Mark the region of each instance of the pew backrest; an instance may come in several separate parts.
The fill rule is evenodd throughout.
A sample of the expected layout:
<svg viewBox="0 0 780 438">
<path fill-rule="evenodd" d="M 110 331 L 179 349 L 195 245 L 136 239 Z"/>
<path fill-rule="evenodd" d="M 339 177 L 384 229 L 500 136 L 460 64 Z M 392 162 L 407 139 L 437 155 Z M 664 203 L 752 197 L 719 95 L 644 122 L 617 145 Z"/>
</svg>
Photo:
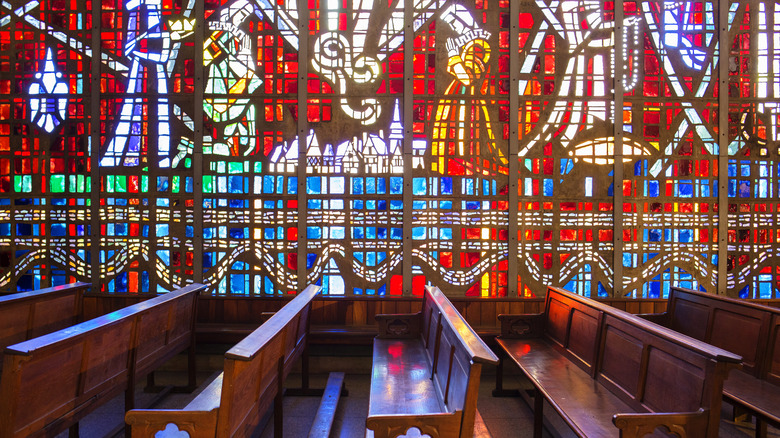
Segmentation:
<svg viewBox="0 0 780 438">
<path fill-rule="evenodd" d="M 778 320 L 780 320 L 780 309 L 736 299 L 706 293 L 678 287 L 671 287 L 669 293 L 667 310 L 661 323 L 671 329 L 734 353 L 741 356 L 743 361 L 743 371 L 755 377 L 771 380 L 774 373 L 776 383 L 780 370 L 778 359 L 777 340 Z"/>
<path fill-rule="evenodd" d="M 181 294 L 186 296 L 186 299 L 178 298 L 175 291 L 158 297 L 160 301 L 153 305 L 158 307 L 157 312 L 144 311 L 144 302 L 138 304 L 140 313 L 137 319 L 134 359 L 135 378 L 140 378 L 157 368 L 188 346 L 194 345 L 198 295 L 208 287 L 201 285 L 192 285 L 181 289 Z"/>
<path fill-rule="evenodd" d="M 202 285 L 191 285 L 183 288 L 37 338 L 7 347 L 3 358 L 4 362 L 0 387 L 0 437 L 47 436 L 66 429 L 97 406 L 124 391 L 132 392 L 135 378 L 153 370 L 154 366 L 178 353 L 193 339 L 197 296 L 206 287 Z"/>
<path fill-rule="evenodd" d="M 271 317 L 261 326 L 225 353 L 223 385 L 220 406 L 217 418 L 217 437 L 248 436 L 255 430 L 277 394 L 281 391 L 285 379 L 307 344 L 312 300 L 320 290 L 319 286 L 310 285 Z M 231 382 L 227 386 L 224 382 Z"/>
<path fill-rule="evenodd" d="M 132 437 L 153 437 L 156 433 L 169 428 L 185 432 L 192 437 L 220 437 L 251 436 L 256 430 L 272 403 L 282 401 L 276 397 L 282 392 L 284 380 L 307 347 L 312 300 L 321 291 L 319 286 L 311 285 L 306 288 L 259 327 L 225 353 L 223 373 L 192 401 L 188 406 L 180 410 L 133 410 L 127 413 L 126 422 L 131 426 Z"/>
<path fill-rule="evenodd" d="M 483 342 L 440 289 L 434 286 L 426 286 L 422 309 L 423 324 L 421 333 L 422 341 L 434 370 L 432 377 L 435 381 L 435 386 L 445 395 L 443 400 L 446 412 L 464 411 L 472 414 L 463 420 L 468 423 L 463 430 L 473 430 L 473 414 L 476 410 L 478 388 L 473 385 L 479 382 L 479 378 L 474 375 L 481 370 L 481 364 L 498 364 L 498 358 Z"/>
<path fill-rule="evenodd" d="M 586 371 L 594 377 L 599 357 L 601 331 L 605 310 L 596 303 L 578 299 L 579 297 L 554 288 L 548 288 L 545 304 L 544 320 L 545 334 L 551 341 L 560 346 L 571 360 Z"/>
<path fill-rule="evenodd" d="M 27 292 L 22 292 L 8 295 L 0 296 L 0 352 L 8 346 L 70 326 L 79 322 L 82 312 L 83 294 L 90 288 L 90 284 L 80 282 Z"/>
<path fill-rule="evenodd" d="M 767 370 L 765 374 L 765 379 L 769 382 L 780 386 L 780 314 L 774 314 L 770 326 L 770 342 L 768 351 L 770 351 Z"/>
<path fill-rule="evenodd" d="M 726 350 L 710 345 L 604 304 L 555 287 L 549 287 L 546 296 L 543 334 L 555 344 L 576 364 L 637 412 L 694 412 L 701 408 L 709 411 L 708 430 L 718 430 L 722 385 L 729 369 L 738 366 L 741 357 Z M 533 328 L 517 326 L 515 330 L 531 332 Z"/>
</svg>

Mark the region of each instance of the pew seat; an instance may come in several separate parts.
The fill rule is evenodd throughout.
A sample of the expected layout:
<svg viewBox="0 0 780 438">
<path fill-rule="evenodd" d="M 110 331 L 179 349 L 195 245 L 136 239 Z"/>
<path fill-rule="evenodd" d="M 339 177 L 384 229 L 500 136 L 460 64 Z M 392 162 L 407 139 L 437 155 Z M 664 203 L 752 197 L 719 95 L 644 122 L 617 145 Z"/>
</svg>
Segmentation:
<svg viewBox="0 0 780 438">
<path fill-rule="evenodd" d="M 412 428 L 424 435 L 447 437 L 474 437 L 480 377 L 483 364 L 498 364 L 498 359 L 473 330 L 443 293 L 437 287 L 427 286 L 423 296 L 422 311 L 412 314 L 378 315 L 379 333 L 374 342 L 368 416 L 366 420 L 367 437 L 387 438 L 406 435 Z M 484 437 L 486 430 L 480 421 L 479 428 Z"/>
<path fill-rule="evenodd" d="M 723 383 L 730 369 L 740 366 L 741 358 L 737 355 L 672 331 L 596 301 L 550 286 L 546 295 L 544 312 L 540 314 L 518 315 L 500 315 L 502 334 L 497 341 L 506 358 L 517 366 L 534 386 L 534 437 L 541 438 L 543 431 L 543 409 L 545 399 L 578 437 L 639 437 L 654 433 L 658 428 L 681 436 L 714 438 L 718 436 Z M 503 365 L 497 374 L 497 395 L 503 392 L 499 385 Z"/>
</svg>

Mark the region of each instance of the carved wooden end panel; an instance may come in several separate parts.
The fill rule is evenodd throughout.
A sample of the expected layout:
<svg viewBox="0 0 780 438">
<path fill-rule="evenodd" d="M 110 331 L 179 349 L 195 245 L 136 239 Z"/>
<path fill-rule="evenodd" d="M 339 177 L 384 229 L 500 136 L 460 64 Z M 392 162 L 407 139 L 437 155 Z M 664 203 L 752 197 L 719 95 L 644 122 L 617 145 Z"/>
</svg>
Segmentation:
<svg viewBox="0 0 780 438">
<path fill-rule="evenodd" d="M 377 315 L 376 318 L 378 325 L 378 338 L 404 338 L 409 339 L 419 337 L 421 333 L 421 314 L 395 314 L 393 315 Z"/>
</svg>

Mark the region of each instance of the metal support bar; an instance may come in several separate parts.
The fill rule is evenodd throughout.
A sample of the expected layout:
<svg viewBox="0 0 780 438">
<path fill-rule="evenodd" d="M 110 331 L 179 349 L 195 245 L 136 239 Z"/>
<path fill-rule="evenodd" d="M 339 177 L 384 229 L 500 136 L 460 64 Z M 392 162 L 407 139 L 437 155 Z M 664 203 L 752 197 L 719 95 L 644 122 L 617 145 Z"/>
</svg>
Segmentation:
<svg viewBox="0 0 780 438">
<path fill-rule="evenodd" d="M 194 218 L 193 229 L 193 280 L 198 283 L 203 283 L 203 255 L 204 251 L 203 226 L 203 138 L 204 134 L 203 117 L 203 103 L 205 84 L 205 73 L 202 48 L 196 44 L 194 57 L 195 64 L 194 91 L 193 95 L 194 103 L 193 108 L 194 132 L 193 137 L 194 147 L 192 167 L 193 175 L 193 214 Z M 206 31 L 203 17 L 205 16 L 204 1 L 195 1 L 195 33 L 197 41 L 206 41 Z"/>
<path fill-rule="evenodd" d="M 518 237 L 521 227 L 518 220 L 519 212 L 519 197 L 518 193 L 519 185 L 519 159 L 518 155 L 519 141 L 519 83 L 520 64 L 519 49 L 519 23 L 520 1 L 510 1 L 509 61 L 510 68 L 509 75 L 509 123 L 508 156 L 509 161 L 508 172 L 508 237 L 507 248 L 508 270 L 507 274 L 508 282 L 507 296 L 516 298 L 521 291 L 518 282 L 518 266 L 520 258 Z"/>
<path fill-rule="evenodd" d="M 403 162 L 404 166 L 403 183 L 403 232 L 402 249 L 403 295 L 412 296 L 412 275 L 413 271 L 412 256 L 413 242 L 412 238 L 413 206 L 412 196 L 413 168 L 413 97 L 413 63 L 414 41 L 413 16 L 414 2 L 409 1 L 404 3 L 404 69 L 403 120 L 404 131 L 403 148 Z"/>
<path fill-rule="evenodd" d="M 101 93 L 100 86 L 101 62 L 91 61 L 90 102 L 90 159 L 91 163 L 90 170 L 90 243 L 89 247 L 91 267 L 91 289 L 93 293 L 99 292 L 103 281 L 100 277 L 100 269 L 101 263 L 99 262 L 101 238 L 99 217 L 100 199 L 100 169 L 99 165 L 100 141 L 100 106 Z M 101 45 L 101 20 L 93 18 L 101 16 L 101 2 L 92 2 L 92 25 L 91 46 L 97 50 Z"/>
<path fill-rule="evenodd" d="M 613 194 L 613 296 L 620 297 L 624 295 L 623 286 L 623 213 L 624 196 L 623 191 L 624 170 L 623 161 L 623 118 L 624 104 L 623 61 L 627 55 L 624 43 L 624 0 L 618 0 L 614 3 L 615 13 L 615 57 L 613 82 L 614 86 L 614 110 L 612 114 L 613 118 L 614 153 Z"/>
<path fill-rule="evenodd" d="M 298 144 L 297 188 L 298 203 L 297 274 L 298 289 L 302 290 L 307 285 L 307 271 L 306 267 L 307 251 L 307 239 L 306 235 L 307 219 L 306 167 L 306 153 L 308 130 L 307 109 L 308 92 L 307 87 L 308 63 L 309 56 L 308 51 L 308 37 L 309 33 L 307 24 L 308 16 L 308 2 L 304 0 L 298 0 L 298 26 L 299 44 L 298 57 L 299 61 L 298 74 L 298 118 L 297 122 Z"/>
<path fill-rule="evenodd" d="M 728 53 L 729 49 L 728 20 L 729 0 L 719 0 L 717 9 L 719 34 L 718 39 L 718 85 L 719 89 L 718 104 L 718 144 L 719 148 L 718 161 L 718 253 L 717 280 L 717 294 L 725 296 L 728 292 L 727 287 L 728 229 L 728 114 L 729 110 L 728 87 Z"/>
</svg>

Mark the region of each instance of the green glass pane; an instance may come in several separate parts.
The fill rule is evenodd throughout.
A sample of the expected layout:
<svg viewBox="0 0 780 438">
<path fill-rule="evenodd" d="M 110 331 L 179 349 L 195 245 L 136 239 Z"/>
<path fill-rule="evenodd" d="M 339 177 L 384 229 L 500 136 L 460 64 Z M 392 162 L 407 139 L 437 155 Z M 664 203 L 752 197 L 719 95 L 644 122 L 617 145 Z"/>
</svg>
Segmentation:
<svg viewBox="0 0 780 438">
<path fill-rule="evenodd" d="M 108 175 L 106 179 L 106 185 L 105 189 L 107 193 L 113 193 L 114 191 L 115 180 L 115 176 L 112 175 Z"/>
<path fill-rule="evenodd" d="M 149 180 L 148 175 L 142 175 L 141 180 L 141 192 L 146 194 L 149 190 Z"/>
<path fill-rule="evenodd" d="M 127 191 L 127 177 L 123 175 L 120 175 L 116 177 L 116 192 L 121 193 L 126 193 Z"/>
<path fill-rule="evenodd" d="M 63 193 L 66 191 L 65 182 L 65 175 L 51 175 L 50 180 L 50 191 L 53 193 Z"/>
<path fill-rule="evenodd" d="M 230 163 L 229 164 L 229 168 L 228 173 L 233 174 L 239 174 L 243 172 L 244 171 L 243 167 L 243 163 L 238 163 L 232 162 Z"/>
<path fill-rule="evenodd" d="M 172 193 L 179 193 L 180 191 L 180 176 L 173 176 L 171 185 Z"/>
<path fill-rule="evenodd" d="M 213 190 L 213 177 L 211 176 L 204 176 L 203 181 L 203 191 L 207 193 L 214 193 Z"/>
<path fill-rule="evenodd" d="M 260 174 L 258 173 L 262 173 L 262 162 L 258 162 L 260 161 L 253 163 L 254 165 L 254 172 Z"/>
</svg>

